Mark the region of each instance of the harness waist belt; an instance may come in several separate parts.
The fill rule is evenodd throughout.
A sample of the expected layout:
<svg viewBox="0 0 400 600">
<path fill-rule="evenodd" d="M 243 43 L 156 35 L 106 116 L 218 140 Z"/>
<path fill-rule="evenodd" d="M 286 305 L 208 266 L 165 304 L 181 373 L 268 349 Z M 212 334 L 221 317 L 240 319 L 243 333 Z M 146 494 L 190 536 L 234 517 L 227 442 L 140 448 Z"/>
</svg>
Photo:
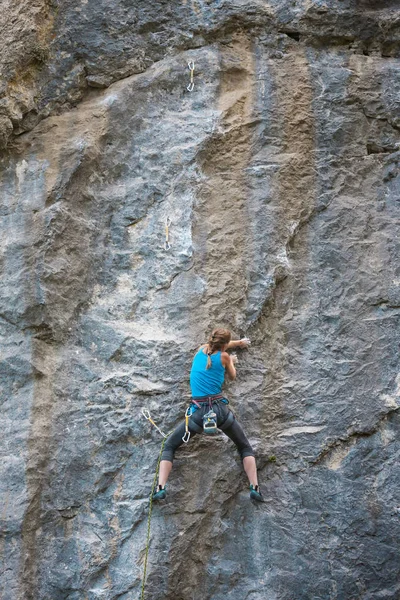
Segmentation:
<svg viewBox="0 0 400 600">
<path fill-rule="evenodd" d="M 214 400 L 225 399 L 225 396 L 222 394 L 215 394 L 217 395 L 212 395 L 200 397 L 192 397 L 192 402 L 195 404 L 200 403 L 198 404 L 204 403 L 208 403 L 214 401 Z"/>
</svg>

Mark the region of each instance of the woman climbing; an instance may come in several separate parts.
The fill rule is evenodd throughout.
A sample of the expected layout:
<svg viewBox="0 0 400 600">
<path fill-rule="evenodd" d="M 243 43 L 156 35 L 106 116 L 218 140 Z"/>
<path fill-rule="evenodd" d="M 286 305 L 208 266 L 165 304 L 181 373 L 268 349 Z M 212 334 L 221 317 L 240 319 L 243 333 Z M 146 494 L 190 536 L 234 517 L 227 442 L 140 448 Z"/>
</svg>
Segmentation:
<svg viewBox="0 0 400 600">
<path fill-rule="evenodd" d="M 189 431 L 191 436 L 203 432 L 204 416 L 212 410 L 215 416 L 208 420 L 208 424 L 215 427 L 214 420 L 217 426 L 235 443 L 243 461 L 243 466 L 250 483 L 250 498 L 262 502 L 263 499 L 258 486 L 256 463 L 253 450 L 241 427 L 228 407 L 229 402 L 221 392 L 226 372 L 229 379 L 234 380 L 236 376 L 235 364 L 237 360 L 237 356 L 230 356 L 225 350 L 236 348 L 246 348 L 249 344 L 248 339 L 231 341 L 231 334 L 229 330 L 221 329 L 215 329 L 209 338 L 208 343 L 200 347 L 193 360 L 190 376 L 190 381 L 192 400 L 189 410 L 190 417 L 186 427 L 184 422 L 171 433 L 167 440 L 161 457 L 158 486 L 157 490 L 153 496 L 153 500 L 160 500 L 166 497 L 166 483 L 171 472 L 174 455 L 176 450 L 184 441 L 185 432 Z"/>
</svg>

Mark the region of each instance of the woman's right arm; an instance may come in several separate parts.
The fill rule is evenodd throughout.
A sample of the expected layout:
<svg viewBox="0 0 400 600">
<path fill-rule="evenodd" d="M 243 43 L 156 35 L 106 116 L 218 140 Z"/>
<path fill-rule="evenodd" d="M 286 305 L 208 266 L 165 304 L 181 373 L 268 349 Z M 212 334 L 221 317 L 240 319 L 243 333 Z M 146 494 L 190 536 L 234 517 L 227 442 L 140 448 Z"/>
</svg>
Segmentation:
<svg viewBox="0 0 400 600">
<path fill-rule="evenodd" d="M 230 380 L 234 380 L 236 377 L 236 370 L 232 358 L 227 352 L 223 352 L 221 355 L 221 359 L 222 365 L 223 365 Z"/>
<path fill-rule="evenodd" d="M 228 349 L 232 349 L 241 348 L 243 349 L 246 348 L 246 349 L 250 346 L 251 342 L 249 338 L 243 338 L 239 340 L 231 340 L 228 345 Z"/>
</svg>

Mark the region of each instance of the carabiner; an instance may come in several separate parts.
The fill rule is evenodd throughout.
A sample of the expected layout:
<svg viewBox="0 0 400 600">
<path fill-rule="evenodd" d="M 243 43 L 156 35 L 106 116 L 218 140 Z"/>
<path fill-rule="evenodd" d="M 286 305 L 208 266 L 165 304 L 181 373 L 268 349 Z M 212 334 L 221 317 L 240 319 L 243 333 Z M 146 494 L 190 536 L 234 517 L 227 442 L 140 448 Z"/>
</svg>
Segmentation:
<svg viewBox="0 0 400 600">
<path fill-rule="evenodd" d="M 190 431 L 187 431 L 182 438 L 182 440 L 184 443 L 188 443 L 190 439 L 190 435 L 191 435 Z"/>
<path fill-rule="evenodd" d="M 150 421 L 151 419 L 150 413 L 147 409 L 143 408 L 142 409 L 142 414 L 146 419 Z"/>
</svg>

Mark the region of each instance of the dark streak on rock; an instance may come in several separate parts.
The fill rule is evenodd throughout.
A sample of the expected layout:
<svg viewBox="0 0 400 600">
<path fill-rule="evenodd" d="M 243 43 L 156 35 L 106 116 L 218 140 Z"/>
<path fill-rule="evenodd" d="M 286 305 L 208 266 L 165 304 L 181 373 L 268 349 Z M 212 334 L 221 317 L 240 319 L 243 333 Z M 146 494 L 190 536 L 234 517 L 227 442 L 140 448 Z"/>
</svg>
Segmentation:
<svg viewBox="0 0 400 600">
<path fill-rule="evenodd" d="M 329 443 L 314 460 L 309 463 L 313 466 L 323 464 L 329 459 L 332 453 L 339 448 L 352 446 L 351 445 L 355 442 L 364 438 L 367 438 L 377 433 L 380 429 L 387 422 L 391 415 L 399 411 L 400 406 L 389 410 L 382 415 L 378 421 L 368 427 L 361 430 L 356 429 L 352 431 L 350 430 L 347 436 L 341 437 Z"/>
</svg>

